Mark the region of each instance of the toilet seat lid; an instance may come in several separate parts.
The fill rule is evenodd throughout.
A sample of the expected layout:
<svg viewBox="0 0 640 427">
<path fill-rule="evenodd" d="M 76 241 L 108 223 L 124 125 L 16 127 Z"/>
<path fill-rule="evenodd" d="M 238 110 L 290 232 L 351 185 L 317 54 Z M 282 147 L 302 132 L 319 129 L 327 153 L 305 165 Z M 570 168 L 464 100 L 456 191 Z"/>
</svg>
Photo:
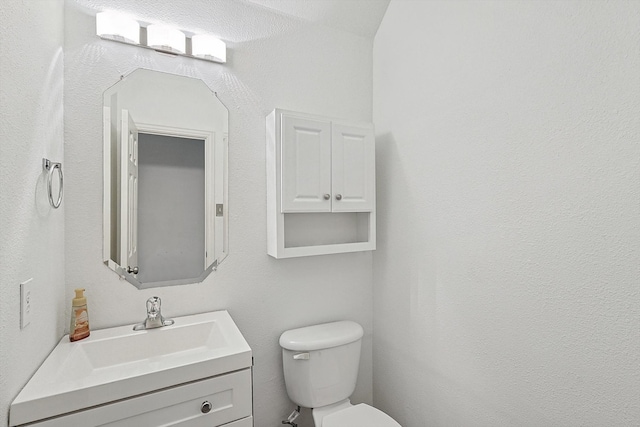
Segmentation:
<svg viewBox="0 0 640 427">
<path fill-rule="evenodd" d="M 329 414 L 322 419 L 322 427 L 402 427 L 398 423 L 385 413 L 375 408 L 365 404 L 360 404 Z"/>
</svg>

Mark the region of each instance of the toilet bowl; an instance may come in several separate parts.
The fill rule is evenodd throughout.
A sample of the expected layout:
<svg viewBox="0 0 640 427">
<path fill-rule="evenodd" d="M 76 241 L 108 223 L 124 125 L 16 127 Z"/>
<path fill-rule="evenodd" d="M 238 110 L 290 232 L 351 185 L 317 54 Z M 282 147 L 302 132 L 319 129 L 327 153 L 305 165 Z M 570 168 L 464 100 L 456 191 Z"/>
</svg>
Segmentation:
<svg viewBox="0 0 640 427">
<path fill-rule="evenodd" d="M 385 413 L 373 407 L 362 403 L 353 406 L 347 398 L 347 402 L 342 402 L 336 405 L 328 405 L 337 407 L 328 408 L 326 407 L 312 409 L 312 414 L 314 421 L 315 427 L 402 427 L 395 420 Z"/>
<path fill-rule="evenodd" d="M 315 427 L 401 427 L 393 418 L 381 411 L 366 404 L 352 405 L 349 398 L 356 387 L 363 329 L 358 323 L 350 321 L 339 321 L 290 330 L 283 333 L 279 341 L 282 348 L 284 377 L 288 395 L 293 402 L 303 407 L 311 408 Z"/>
</svg>

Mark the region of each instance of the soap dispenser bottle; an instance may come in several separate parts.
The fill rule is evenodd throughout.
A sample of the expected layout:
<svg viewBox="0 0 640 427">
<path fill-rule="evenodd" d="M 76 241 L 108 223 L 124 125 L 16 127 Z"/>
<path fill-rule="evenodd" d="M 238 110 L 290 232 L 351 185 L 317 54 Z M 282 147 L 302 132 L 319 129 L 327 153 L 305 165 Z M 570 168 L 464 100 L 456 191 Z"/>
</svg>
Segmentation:
<svg viewBox="0 0 640 427">
<path fill-rule="evenodd" d="M 70 329 L 69 337 L 72 342 L 88 337 L 90 335 L 89 322 L 86 297 L 84 295 L 85 289 L 79 288 L 75 290 L 75 297 L 72 301 Z"/>
</svg>

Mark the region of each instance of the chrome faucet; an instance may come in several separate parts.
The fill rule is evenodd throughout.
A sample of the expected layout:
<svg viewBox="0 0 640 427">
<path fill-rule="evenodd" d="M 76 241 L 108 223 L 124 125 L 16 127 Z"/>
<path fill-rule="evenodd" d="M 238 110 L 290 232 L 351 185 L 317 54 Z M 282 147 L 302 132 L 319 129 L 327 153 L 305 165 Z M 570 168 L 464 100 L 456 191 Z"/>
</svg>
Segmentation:
<svg viewBox="0 0 640 427">
<path fill-rule="evenodd" d="M 144 322 L 135 325 L 133 328 L 135 331 L 149 329 L 158 328 L 164 326 L 168 326 L 174 324 L 174 320 L 170 319 L 166 319 L 162 316 L 161 311 L 161 299 L 155 296 L 148 299 L 146 303 L 147 313 L 147 317 Z"/>
</svg>

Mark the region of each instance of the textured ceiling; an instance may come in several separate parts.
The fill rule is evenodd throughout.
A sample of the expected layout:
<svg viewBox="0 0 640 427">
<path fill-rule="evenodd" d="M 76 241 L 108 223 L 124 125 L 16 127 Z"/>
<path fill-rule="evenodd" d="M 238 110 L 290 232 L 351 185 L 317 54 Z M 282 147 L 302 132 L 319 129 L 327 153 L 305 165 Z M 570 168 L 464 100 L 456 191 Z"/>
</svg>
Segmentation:
<svg viewBox="0 0 640 427">
<path fill-rule="evenodd" d="M 245 0 L 251 3 L 276 11 L 280 13 L 331 27 L 340 29 L 370 38 L 374 37 L 381 22 L 390 0 Z"/>
</svg>

